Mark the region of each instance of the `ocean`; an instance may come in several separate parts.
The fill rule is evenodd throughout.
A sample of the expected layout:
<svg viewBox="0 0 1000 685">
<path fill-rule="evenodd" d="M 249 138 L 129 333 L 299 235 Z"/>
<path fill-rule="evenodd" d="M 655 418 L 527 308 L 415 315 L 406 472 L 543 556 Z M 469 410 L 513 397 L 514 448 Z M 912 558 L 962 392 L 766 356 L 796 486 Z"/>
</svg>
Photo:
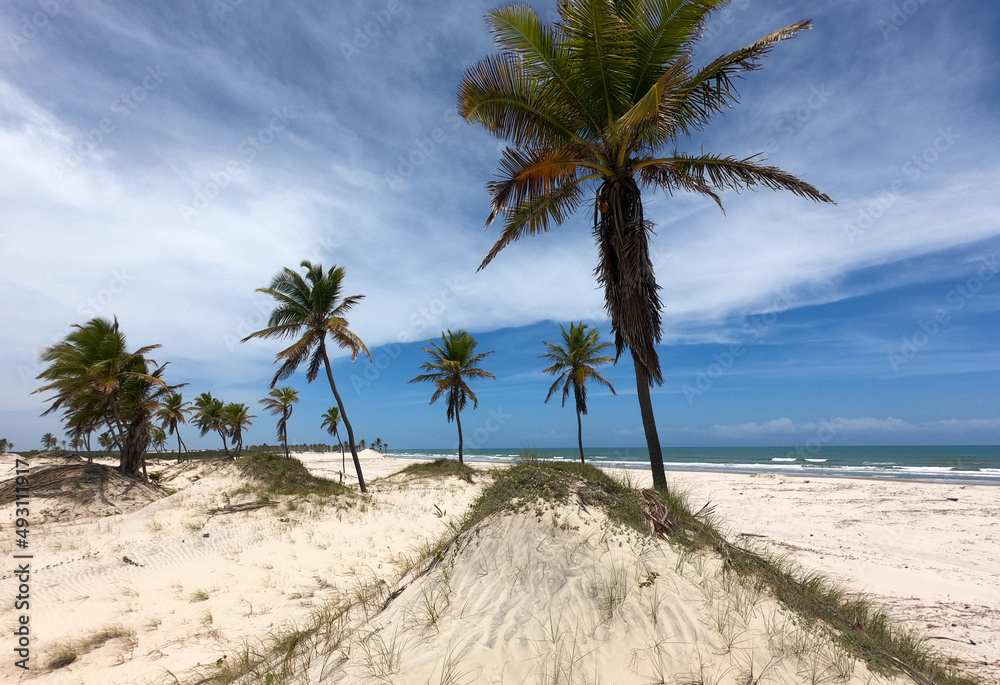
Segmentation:
<svg viewBox="0 0 1000 685">
<path fill-rule="evenodd" d="M 1000 446 L 833 446 L 817 448 L 786 447 L 669 447 L 662 450 L 667 471 L 711 471 L 750 473 L 771 472 L 791 476 L 820 476 L 914 480 L 955 483 L 1000 485 Z M 578 447 L 564 448 L 502 449 L 471 449 L 463 451 L 465 460 L 481 462 L 512 462 L 531 451 L 538 459 L 561 461 L 579 461 Z M 648 452 L 645 447 L 625 448 L 589 448 L 585 447 L 586 460 L 596 466 L 648 469 Z M 389 451 L 389 457 L 432 459 L 457 456 L 457 449 L 402 449 Z"/>
</svg>

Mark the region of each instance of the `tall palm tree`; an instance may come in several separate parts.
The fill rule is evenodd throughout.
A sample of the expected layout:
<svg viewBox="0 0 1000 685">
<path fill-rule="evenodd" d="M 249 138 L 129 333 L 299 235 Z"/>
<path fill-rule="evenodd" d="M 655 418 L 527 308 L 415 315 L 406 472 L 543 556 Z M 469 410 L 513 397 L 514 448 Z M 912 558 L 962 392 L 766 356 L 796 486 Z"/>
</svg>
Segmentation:
<svg viewBox="0 0 1000 685">
<path fill-rule="evenodd" d="M 195 408 L 192 423 L 200 429 L 200 435 L 204 437 L 210 430 L 218 433 L 222 439 L 226 456 L 230 455 L 226 438 L 228 432 L 225 422 L 224 410 L 226 405 L 222 400 L 213 397 L 210 391 L 198 396 L 195 400 Z"/>
<path fill-rule="evenodd" d="M 307 379 L 310 383 L 317 378 L 321 365 L 325 367 L 326 375 L 346 429 L 361 492 L 367 491 L 355 445 L 354 432 L 334 380 L 327 352 L 326 341 L 328 334 L 340 348 L 350 350 L 353 363 L 362 351 L 371 359 L 367 346 L 350 328 L 346 316 L 354 306 L 363 299 L 363 295 L 343 296 L 344 268 L 335 266 L 324 272 L 321 264 L 313 264 L 307 260 L 299 264 L 306 269 L 305 277 L 287 267 L 274 276 L 269 287 L 256 290 L 274 297 L 277 303 L 269 318 L 268 327 L 247 336 L 242 342 L 255 338 L 296 339 L 291 345 L 277 354 L 276 361 L 283 362 L 269 385 L 273 388 L 278 381 L 290 377 L 300 365 L 309 358 Z"/>
<path fill-rule="evenodd" d="M 5 453 L 14 446 L 5 438 L 0 439 L 0 440 L 0 454 Z"/>
<path fill-rule="evenodd" d="M 158 409 L 156 417 L 170 436 L 176 433 L 178 442 L 178 455 L 182 450 L 186 451 L 186 445 L 182 440 L 179 431 L 179 425 L 187 422 L 186 417 L 192 410 L 190 403 L 184 401 L 181 394 L 175 392 L 164 398 L 160 408 Z"/>
<path fill-rule="evenodd" d="M 550 388 L 545 399 L 546 403 L 560 386 L 562 387 L 562 407 L 572 389 L 574 394 L 578 426 L 578 440 L 581 462 L 585 464 L 582 437 L 582 415 L 587 415 L 586 394 L 586 381 L 591 378 L 609 388 L 614 395 L 616 392 L 612 384 L 600 375 L 594 367 L 613 362 L 613 358 L 599 355 L 603 350 L 611 346 L 610 342 L 599 343 L 599 333 L 596 328 L 589 330 L 586 323 L 575 324 L 571 323 L 571 327 L 568 332 L 561 326 L 563 345 L 558 345 L 543 341 L 549 351 L 538 358 L 550 360 L 553 364 L 542 371 L 546 373 L 559 376 Z"/>
<path fill-rule="evenodd" d="M 346 472 L 345 452 L 342 439 L 341 441 L 338 434 L 338 425 L 341 419 L 339 408 L 335 407 L 330 407 L 322 417 L 321 427 L 326 429 L 329 434 L 340 441 L 340 449 L 342 453 L 342 472 Z"/>
<path fill-rule="evenodd" d="M 463 437 L 460 416 L 461 410 L 465 408 L 468 399 L 472 400 L 474 409 L 478 406 L 478 399 L 466 383 L 466 378 L 484 377 L 495 378 L 493 374 L 475 366 L 483 359 L 494 352 L 490 351 L 476 355 L 477 340 L 462 329 L 454 333 L 449 330 L 446 334 L 442 332 L 442 346 L 430 341 L 431 348 L 422 348 L 433 360 L 418 367 L 430 372 L 411 379 L 409 383 L 425 381 L 435 383 L 436 389 L 430 400 L 431 405 L 443 394 L 447 393 L 447 420 L 457 422 L 459 440 L 458 453 L 460 463 L 464 463 L 463 454 Z"/>
<path fill-rule="evenodd" d="M 238 458 L 241 452 L 243 444 L 243 433 L 252 423 L 251 419 L 256 417 L 249 414 L 249 408 L 246 404 L 240 403 L 230 403 L 225 405 L 222 411 L 222 420 L 225 432 L 229 434 L 233 441 L 234 448 L 233 459 Z"/>
<path fill-rule="evenodd" d="M 357 446 L 359 450 L 364 450 L 368 447 L 366 440 L 362 439 L 363 440 L 360 440 Z"/>
<path fill-rule="evenodd" d="M 159 366 L 144 355 L 160 346 L 154 344 L 129 353 L 124 335 L 120 330 L 118 322 L 96 318 L 83 325 L 76 325 L 64 340 L 44 350 L 40 358 L 50 365 L 37 377 L 48 382 L 35 392 L 53 391 L 52 404 L 45 414 L 62 408 L 68 429 L 87 434 L 101 426 L 107 426 L 110 443 L 121 451 L 119 469 L 123 474 L 134 475 L 141 469 L 145 472 L 144 454 L 150 443 L 149 422 L 164 395 L 186 384 L 168 386 L 161 377 L 167 365 Z"/>
<path fill-rule="evenodd" d="M 42 436 L 41 441 L 44 449 L 49 450 L 55 449 L 58 445 L 58 439 L 51 433 L 46 433 Z"/>
<path fill-rule="evenodd" d="M 287 423 L 293 411 L 293 404 L 299 402 L 298 390 L 287 386 L 279 389 L 272 389 L 267 397 L 258 401 L 269 411 L 274 415 L 278 416 L 277 429 L 277 436 L 284 446 L 286 457 L 290 457 L 287 438 Z"/>
<path fill-rule="evenodd" d="M 604 291 L 618 358 L 627 347 L 632 357 L 654 485 L 667 483 L 648 389 L 663 380 L 655 345 L 661 340 L 661 306 L 648 248 L 652 224 L 644 218 L 641 188 L 662 188 L 668 195 L 681 190 L 703 194 L 721 205 L 717 190 L 755 188 L 784 189 L 813 201 L 831 202 L 828 195 L 755 156 L 744 159 L 707 153 L 692 154 L 676 151 L 677 140 L 705 127 L 714 115 L 739 100 L 732 81 L 742 72 L 753 71 L 775 44 L 813 26 L 810 21 L 798 22 L 696 69 L 691 59 L 708 17 L 730 0 L 630 0 L 559 0 L 559 23 L 547 25 L 525 4 L 495 9 L 488 15 L 501 55 L 485 58 L 468 70 L 460 85 L 459 111 L 467 121 L 479 124 L 510 145 L 502 154 L 499 178 L 486 185 L 492 196 L 492 212 L 486 224 L 502 216 L 503 232 L 478 268 L 483 269 L 503 248 L 522 237 L 542 233 L 567 219 L 589 196 L 594 202 L 593 230 L 600 254 L 595 274 Z"/>
</svg>

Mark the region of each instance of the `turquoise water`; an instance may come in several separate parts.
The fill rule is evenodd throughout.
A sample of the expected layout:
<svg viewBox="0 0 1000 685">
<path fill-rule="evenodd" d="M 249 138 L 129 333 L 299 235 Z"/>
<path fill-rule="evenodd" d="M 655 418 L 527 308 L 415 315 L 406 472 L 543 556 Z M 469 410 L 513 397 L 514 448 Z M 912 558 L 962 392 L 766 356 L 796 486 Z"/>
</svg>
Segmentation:
<svg viewBox="0 0 1000 685">
<path fill-rule="evenodd" d="M 705 447 L 663 448 L 663 455 L 666 469 L 676 471 L 775 472 L 793 476 L 829 476 L 900 479 L 1000 485 L 1000 446 L 861 446 L 812 448 L 794 447 Z M 596 466 L 648 469 L 648 451 L 644 448 L 585 448 L 586 460 Z M 527 451 L 516 449 L 472 449 L 464 451 L 464 458 L 470 461 L 507 462 L 515 460 Z M 390 450 L 389 457 L 436 459 L 442 457 L 457 457 L 455 449 L 411 449 L 407 450 Z M 579 461 L 578 448 L 543 448 L 530 450 L 539 458 L 563 461 Z"/>
</svg>

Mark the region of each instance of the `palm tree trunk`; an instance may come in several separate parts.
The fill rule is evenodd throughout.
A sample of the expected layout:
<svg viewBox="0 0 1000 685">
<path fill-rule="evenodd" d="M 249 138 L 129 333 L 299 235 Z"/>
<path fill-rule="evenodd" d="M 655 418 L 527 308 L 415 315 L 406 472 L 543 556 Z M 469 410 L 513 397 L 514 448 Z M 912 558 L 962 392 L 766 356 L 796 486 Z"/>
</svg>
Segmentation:
<svg viewBox="0 0 1000 685">
<path fill-rule="evenodd" d="M 654 487 L 666 487 L 666 480 L 663 459 L 651 403 L 649 376 L 633 351 L 632 356 L 635 370 L 638 396 L 646 441 L 649 455 Z"/>
<path fill-rule="evenodd" d="M 230 456 L 229 449 L 224 432 L 221 429 L 217 431 L 221 437 L 223 441 L 225 454 L 226 456 Z"/>
<path fill-rule="evenodd" d="M 585 463 L 583 446 L 582 441 L 582 423 L 581 412 L 578 406 L 576 414 L 578 421 L 578 441 L 581 460 L 581 464 L 584 465 Z"/>
<path fill-rule="evenodd" d="M 464 464 L 463 455 L 463 437 L 460 416 L 460 409 L 456 409 L 456 420 L 458 428 L 459 443 L 458 448 L 458 452 L 459 460 L 460 464 Z"/>
<path fill-rule="evenodd" d="M 290 413 L 284 416 L 284 420 L 282 425 L 282 429 L 283 439 L 286 456 L 286 458 L 290 458 L 290 454 L 288 446 L 287 423 L 290 417 Z"/>
<path fill-rule="evenodd" d="M 320 340 L 320 353 L 323 359 L 329 383 L 337 403 L 348 434 L 349 444 L 359 483 L 360 490 L 363 494 L 367 491 L 355 443 L 353 429 L 349 421 L 340 395 L 336 387 L 327 353 L 325 347 L 325 340 Z"/>
</svg>

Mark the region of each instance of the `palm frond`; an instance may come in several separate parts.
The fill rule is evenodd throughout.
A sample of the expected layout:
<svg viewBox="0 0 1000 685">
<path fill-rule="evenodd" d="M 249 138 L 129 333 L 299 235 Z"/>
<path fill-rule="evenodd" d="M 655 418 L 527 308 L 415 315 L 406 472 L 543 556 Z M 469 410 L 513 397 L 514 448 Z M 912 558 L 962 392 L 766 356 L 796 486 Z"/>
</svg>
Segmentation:
<svg viewBox="0 0 1000 685">
<path fill-rule="evenodd" d="M 760 69 L 760 60 L 779 42 L 793 37 L 799 32 L 813 28 L 812 20 L 803 20 L 767 35 L 749 45 L 717 58 L 698 72 L 678 94 L 679 100 L 683 102 L 685 133 L 692 127 L 701 127 L 717 112 L 738 103 L 738 96 L 732 80 L 741 73 Z"/>
<path fill-rule="evenodd" d="M 553 189 L 549 194 L 533 196 L 508 212 L 503 231 L 499 238 L 483 260 L 477 270 L 482 270 L 503 248 L 527 235 L 535 235 L 549 231 L 550 221 L 560 224 L 578 207 L 584 195 L 577 181 L 571 181 Z"/>
<path fill-rule="evenodd" d="M 736 191 L 757 186 L 761 186 L 774 190 L 787 190 L 797 196 L 819 202 L 833 203 L 832 199 L 809 184 L 776 167 L 760 164 L 755 157 L 740 159 L 709 154 L 694 156 L 675 153 L 674 157 L 656 160 L 656 164 L 670 167 L 682 176 L 708 183 L 715 188 L 724 188 Z"/>
</svg>

